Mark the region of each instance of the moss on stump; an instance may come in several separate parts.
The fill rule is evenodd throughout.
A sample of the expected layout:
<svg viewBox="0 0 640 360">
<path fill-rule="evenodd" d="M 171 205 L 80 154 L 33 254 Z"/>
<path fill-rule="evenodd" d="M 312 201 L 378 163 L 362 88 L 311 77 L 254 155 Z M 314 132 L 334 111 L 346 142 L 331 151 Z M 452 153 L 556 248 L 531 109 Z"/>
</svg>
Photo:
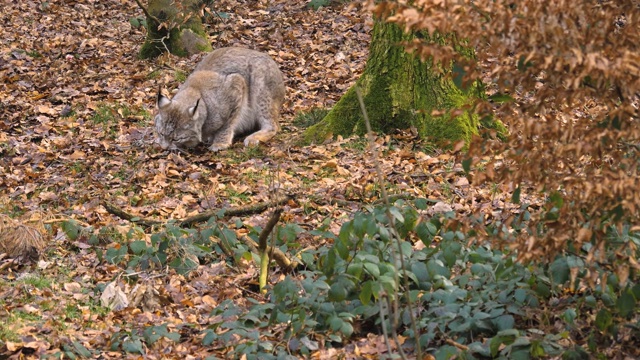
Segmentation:
<svg viewBox="0 0 640 360">
<path fill-rule="evenodd" d="M 182 0 L 182 9 L 177 8 L 174 1 L 170 0 L 151 0 L 147 9 L 148 13 L 153 17 L 147 19 L 147 37 L 139 52 L 140 58 L 153 58 L 167 51 L 179 56 L 185 56 L 201 52 L 211 51 L 212 49 L 197 11 L 199 11 L 199 0 Z M 167 24 L 172 27 L 168 29 L 164 26 L 160 29 L 158 29 L 161 23 Z"/>
<path fill-rule="evenodd" d="M 478 96 L 478 88 L 474 87 L 466 91 L 457 88 L 452 81 L 432 70 L 431 65 L 406 52 L 400 43 L 413 39 L 415 35 L 405 33 L 397 25 L 377 21 L 374 25 L 369 57 L 364 72 L 355 85 L 361 89 L 364 101 L 372 128 L 375 132 L 389 133 L 396 129 L 416 128 L 422 138 L 429 139 L 440 145 L 446 145 L 462 139 L 468 143 L 473 135 L 477 134 L 480 124 L 478 116 L 468 112 L 457 112 L 455 117 L 453 111 L 462 108 L 471 103 L 474 96 Z M 336 135 L 348 136 L 352 134 L 362 134 L 366 132 L 364 121 L 354 87 L 351 87 L 322 121 L 307 129 L 302 136 L 304 143 L 320 143 Z M 436 116 L 432 115 L 433 110 L 439 110 L 440 114 Z"/>
</svg>

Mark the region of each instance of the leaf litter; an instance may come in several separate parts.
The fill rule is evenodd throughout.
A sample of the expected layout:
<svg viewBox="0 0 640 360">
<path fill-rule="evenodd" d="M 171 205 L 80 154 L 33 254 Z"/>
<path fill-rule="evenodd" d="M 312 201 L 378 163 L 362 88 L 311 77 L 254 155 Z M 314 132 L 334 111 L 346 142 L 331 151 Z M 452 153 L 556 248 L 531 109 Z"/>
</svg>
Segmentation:
<svg viewBox="0 0 640 360">
<path fill-rule="evenodd" d="M 268 52 L 279 64 L 286 76 L 287 98 L 283 113 L 283 131 L 267 145 L 247 150 L 237 143 L 226 152 L 163 153 L 153 145 L 152 117 L 157 86 L 175 90 L 201 57 L 181 58 L 165 55 L 155 60 L 140 60 L 135 55 L 146 34 L 130 25 L 129 18 L 142 15 L 134 1 L 30 1 L 6 2 L 0 11 L 3 26 L 0 30 L 0 206 L 3 227 L 21 227 L 35 213 L 44 212 L 55 218 L 69 218 L 97 229 L 110 229 L 112 236 L 127 236 L 130 224 L 110 214 L 101 204 L 108 200 L 130 213 L 159 220 L 182 219 L 203 211 L 266 202 L 283 193 L 295 196 L 285 204 L 281 222 L 298 224 L 309 230 L 317 228 L 329 217 L 329 230 L 337 233 L 342 222 L 365 204 L 380 202 L 380 191 L 366 141 L 354 138 L 301 147 L 291 140 L 302 130 L 293 125 L 294 115 L 302 111 L 331 107 L 354 82 L 367 60 L 371 16 L 355 6 L 336 5 L 313 11 L 300 2 L 289 0 L 243 3 L 227 0 L 215 2 L 215 10 L 230 16 L 208 23 L 213 47 L 244 46 Z M 225 300 L 248 306 L 245 295 L 261 299 L 250 291 L 258 275 L 253 263 L 227 265 L 223 262 L 198 267 L 189 277 L 163 270 L 158 277 L 140 273 L 135 286 L 122 275 L 122 269 L 100 260 L 82 237 L 71 239 L 54 223 L 47 224 L 54 235 L 36 244 L 41 260 L 28 267 L 5 266 L 0 273 L 0 316 L 10 324 L 0 332 L 15 334 L 5 340 L 0 354 L 23 354 L 38 357 L 72 347 L 78 354 L 91 354 L 87 349 L 105 351 L 102 358 L 121 358 L 120 351 L 107 351 L 118 340 L 111 336 L 121 330 L 168 323 L 166 332 L 181 334 L 178 343 L 162 337 L 145 351 L 148 358 L 167 358 L 162 349 L 171 348 L 171 358 L 214 352 L 223 357 L 226 350 L 203 348 L 200 332 L 215 319 L 208 318 L 211 309 Z M 520 207 L 509 202 L 511 188 L 497 185 L 493 188 L 471 186 L 455 153 L 428 153 L 412 135 L 401 133 L 377 138 L 382 170 L 390 193 L 399 197 L 425 197 L 434 201 L 433 212 L 453 210 L 464 215 L 480 209 L 489 218 L 506 218 Z M 381 344 L 379 337 L 364 334 L 357 344 L 364 355 Z M 303 247 L 324 245 L 328 240 L 303 234 L 297 239 Z M 265 213 L 241 218 L 249 226 L 263 226 L 269 218 Z M 537 202 L 522 191 L 521 201 Z"/>
</svg>

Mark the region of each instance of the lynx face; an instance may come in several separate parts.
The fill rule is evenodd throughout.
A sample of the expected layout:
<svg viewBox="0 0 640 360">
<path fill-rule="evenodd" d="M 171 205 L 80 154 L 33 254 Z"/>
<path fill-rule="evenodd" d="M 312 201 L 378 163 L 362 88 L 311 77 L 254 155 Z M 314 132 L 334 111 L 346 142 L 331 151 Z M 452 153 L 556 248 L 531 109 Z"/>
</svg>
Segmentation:
<svg viewBox="0 0 640 360">
<path fill-rule="evenodd" d="M 198 110 L 199 100 L 192 106 L 185 109 L 177 101 L 172 101 L 162 95 L 158 95 L 158 113 L 155 118 L 155 126 L 157 137 L 156 141 L 164 150 L 172 150 L 192 148 L 198 145 L 202 140 L 202 125 L 204 117 Z M 203 120 L 198 122 L 199 118 Z"/>
</svg>

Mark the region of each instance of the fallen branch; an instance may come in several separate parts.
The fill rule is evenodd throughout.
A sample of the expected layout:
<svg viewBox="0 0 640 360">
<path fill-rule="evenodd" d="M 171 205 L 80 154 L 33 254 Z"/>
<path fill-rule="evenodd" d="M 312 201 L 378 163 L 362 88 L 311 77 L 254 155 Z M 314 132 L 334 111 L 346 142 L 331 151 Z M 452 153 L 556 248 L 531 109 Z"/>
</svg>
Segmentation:
<svg viewBox="0 0 640 360">
<path fill-rule="evenodd" d="M 451 339 L 445 339 L 445 341 L 446 343 L 459 349 L 464 351 L 468 351 L 469 349 L 469 347 L 462 344 L 460 344 Z"/>
<path fill-rule="evenodd" d="M 247 236 L 241 236 L 239 239 L 253 251 L 259 253 L 261 249 L 266 249 L 273 260 L 282 268 L 285 273 L 294 270 L 299 264 L 299 262 L 290 260 L 281 250 L 276 247 L 266 245 L 266 240 L 278 221 L 282 210 L 278 208 L 260 234 L 259 239 L 262 246 Z M 290 194 L 278 200 L 249 206 L 226 209 L 223 216 L 225 217 L 249 215 L 263 212 L 271 207 L 276 207 L 285 203 L 294 197 Z M 163 222 L 156 220 L 142 218 L 129 213 L 104 200 L 102 204 L 108 212 L 125 220 L 144 226 L 149 227 L 163 224 Z M 195 223 L 208 221 L 212 217 L 218 214 L 220 210 L 211 210 L 177 221 L 178 227 L 186 227 Z"/>
<path fill-rule="evenodd" d="M 125 211 L 106 201 L 103 201 L 102 205 L 108 212 L 120 218 L 134 223 L 140 225 L 144 226 L 149 227 L 162 224 L 162 222 L 160 221 L 149 219 L 145 219 L 126 212 Z"/>
<path fill-rule="evenodd" d="M 223 217 L 244 216 L 263 212 L 269 208 L 284 204 L 292 198 L 292 195 L 288 195 L 276 201 L 268 202 L 247 206 L 228 209 L 225 209 Z M 166 223 L 164 222 L 140 217 L 127 212 L 107 201 L 103 201 L 102 205 L 108 212 L 120 218 L 134 223 L 138 225 L 149 227 Z M 209 221 L 208 220 L 212 217 L 217 215 L 221 210 L 210 210 L 186 218 L 186 219 L 176 221 L 179 227 L 187 227 L 196 223 Z"/>
<path fill-rule="evenodd" d="M 249 206 L 226 209 L 224 213 L 224 217 L 239 216 L 243 216 L 261 213 L 270 208 L 282 205 L 294 197 L 290 194 L 276 201 L 267 202 Z M 218 214 L 219 210 L 211 210 L 187 218 L 179 222 L 179 226 L 184 227 L 188 226 L 194 223 L 208 221 L 213 216 Z"/>
</svg>

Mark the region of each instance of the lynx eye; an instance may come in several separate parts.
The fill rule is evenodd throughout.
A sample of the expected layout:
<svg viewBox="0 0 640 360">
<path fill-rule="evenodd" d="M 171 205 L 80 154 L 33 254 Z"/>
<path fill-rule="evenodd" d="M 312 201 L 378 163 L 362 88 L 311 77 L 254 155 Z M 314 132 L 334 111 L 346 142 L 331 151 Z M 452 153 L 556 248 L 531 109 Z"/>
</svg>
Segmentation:
<svg viewBox="0 0 640 360">
<path fill-rule="evenodd" d="M 175 131 L 176 130 L 175 125 L 164 123 L 162 124 L 156 126 L 156 127 L 159 134 L 168 138 L 171 138 Z"/>
</svg>

